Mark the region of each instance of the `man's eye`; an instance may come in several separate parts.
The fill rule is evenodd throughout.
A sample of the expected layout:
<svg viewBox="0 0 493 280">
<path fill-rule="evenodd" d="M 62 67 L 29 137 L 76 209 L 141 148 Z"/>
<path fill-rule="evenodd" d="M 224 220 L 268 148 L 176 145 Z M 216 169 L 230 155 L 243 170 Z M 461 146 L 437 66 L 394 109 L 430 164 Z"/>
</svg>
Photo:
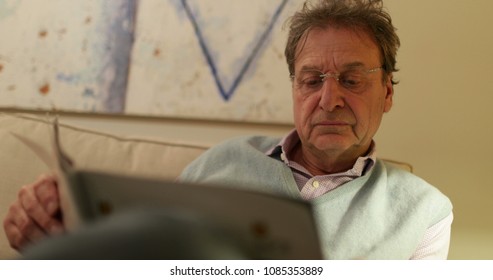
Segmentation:
<svg viewBox="0 0 493 280">
<path fill-rule="evenodd" d="M 355 74 L 349 74 L 345 75 L 341 75 L 340 79 L 340 83 L 344 86 L 348 88 L 353 88 L 361 86 L 363 84 L 363 80 L 361 75 Z"/>
<path fill-rule="evenodd" d="M 354 79 L 341 79 L 341 83 L 344 85 L 349 86 L 356 86 L 361 83 L 361 81 Z"/>
<path fill-rule="evenodd" d="M 314 87 L 319 85 L 324 81 L 318 76 L 312 76 L 314 77 L 309 77 L 302 80 L 302 84 L 307 86 Z"/>
</svg>

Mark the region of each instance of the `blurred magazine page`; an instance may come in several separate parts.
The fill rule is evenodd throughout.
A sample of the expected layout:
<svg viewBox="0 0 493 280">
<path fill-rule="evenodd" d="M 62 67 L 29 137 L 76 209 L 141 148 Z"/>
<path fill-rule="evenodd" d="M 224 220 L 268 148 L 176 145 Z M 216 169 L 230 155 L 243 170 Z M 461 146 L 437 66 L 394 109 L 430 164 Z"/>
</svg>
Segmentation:
<svg viewBox="0 0 493 280">
<path fill-rule="evenodd" d="M 222 186 L 191 184 L 105 172 L 97 170 L 78 169 L 71 158 L 64 152 L 57 119 L 53 123 L 53 147 L 54 157 L 46 159 L 58 171 L 59 188 L 65 227 L 70 230 L 104 219 L 115 213 L 127 211 L 150 210 L 189 216 L 218 226 L 228 233 L 232 233 L 256 253 L 256 257 L 262 259 L 321 259 L 321 255 L 317 230 L 310 203 L 304 201 L 272 194 Z M 43 150 L 29 142 L 30 149 Z M 46 156 L 47 152 L 40 152 Z"/>
</svg>

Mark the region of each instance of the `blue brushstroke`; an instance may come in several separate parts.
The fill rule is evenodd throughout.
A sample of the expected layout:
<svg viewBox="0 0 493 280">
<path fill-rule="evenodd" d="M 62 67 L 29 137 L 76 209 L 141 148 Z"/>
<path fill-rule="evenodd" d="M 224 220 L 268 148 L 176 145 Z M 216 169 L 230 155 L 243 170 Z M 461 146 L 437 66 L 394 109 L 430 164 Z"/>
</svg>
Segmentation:
<svg viewBox="0 0 493 280">
<path fill-rule="evenodd" d="M 94 90 L 90 88 L 85 88 L 82 94 L 83 97 L 94 98 L 95 96 Z"/>
<path fill-rule="evenodd" d="M 250 66 L 257 56 L 259 51 L 271 32 L 275 23 L 288 1 L 289 0 L 283 0 L 276 10 L 268 26 L 262 34 L 241 68 L 238 74 L 234 77 L 234 81 L 229 89 L 226 89 L 218 73 L 218 70 L 209 48 L 206 43 L 200 27 L 189 5 L 187 0 L 181 0 L 184 9 L 192 25 L 199 42 L 199 44 L 212 74 L 217 87 L 224 101 L 228 101 L 234 94 Z"/>
<path fill-rule="evenodd" d="M 117 17 L 109 23 L 105 32 L 107 37 L 104 46 L 104 52 L 108 59 L 102 68 L 100 77 L 103 78 L 105 71 L 115 71 L 114 79 L 110 81 L 100 81 L 103 83 L 109 83 L 108 92 L 104 92 L 102 102 L 104 107 L 104 111 L 114 113 L 123 113 L 125 108 L 126 94 L 130 64 L 131 54 L 135 38 L 135 32 L 134 30 L 136 18 L 136 14 L 138 1 L 130 0 L 123 0 L 117 1 L 105 1 L 107 12 Z"/>
<path fill-rule="evenodd" d="M 58 81 L 63 82 L 69 84 L 77 84 L 79 83 L 81 79 L 80 75 L 75 75 L 63 73 L 57 73 L 56 78 Z"/>
</svg>

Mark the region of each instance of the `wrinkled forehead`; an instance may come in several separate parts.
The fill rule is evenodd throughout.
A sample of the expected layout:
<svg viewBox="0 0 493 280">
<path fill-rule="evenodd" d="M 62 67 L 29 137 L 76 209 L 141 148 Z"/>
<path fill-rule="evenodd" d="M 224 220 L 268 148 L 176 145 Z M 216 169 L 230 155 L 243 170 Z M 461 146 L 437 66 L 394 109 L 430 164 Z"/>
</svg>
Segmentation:
<svg viewBox="0 0 493 280">
<path fill-rule="evenodd" d="M 357 71 L 366 70 L 365 65 L 364 63 L 358 61 L 354 61 L 354 62 L 345 63 L 340 65 L 338 65 L 337 70 L 346 72 L 349 71 Z M 305 64 L 300 67 L 299 72 L 317 73 L 326 74 L 327 72 L 322 71 L 320 67 L 314 66 L 311 64 Z"/>
<path fill-rule="evenodd" d="M 367 67 L 377 67 L 381 65 L 382 61 L 382 55 L 379 47 L 374 37 L 370 31 L 364 28 L 354 28 L 331 26 L 315 27 L 308 30 L 298 44 L 296 50 L 295 69 L 305 68 L 309 67 L 316 68 L 334 68 L 360 66 Z M 330 69 L 320 69 L 324 71 Z"/>
</svg>

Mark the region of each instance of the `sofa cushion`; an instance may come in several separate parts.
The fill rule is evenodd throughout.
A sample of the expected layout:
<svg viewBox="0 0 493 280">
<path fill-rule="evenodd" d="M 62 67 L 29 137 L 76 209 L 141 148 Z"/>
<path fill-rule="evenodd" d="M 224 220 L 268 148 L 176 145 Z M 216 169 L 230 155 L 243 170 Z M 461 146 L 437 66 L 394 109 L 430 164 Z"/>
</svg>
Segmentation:
<svg viewBox="0 0 493 280">
<path fill-rule="evenodd" d="M 62 147 L 73 160 L 78 167 L 141 176 L 170 179 L 176 178 L 185 166 L 209 147 L 204 146 L 146 139 L 126 138 L 75 127 L 63 124 L 63 116 L 60 120 L 60 138 Z M 52 154 L 51 138 L 52 128 L 49 121 L 32 115 L 10 114 L 0 113 L 0 168 L 1 172 L 0 181 L 0 218 L 4 218 L 9 206 L 14 200 L 20 187 L 34 181 L 40 174 L 50 172 L 50 168 L 28 147 L 11 133 L 14 133 L 28 139 L 46 148 L 47 153 Z M 6 259 L 16 257 L 15 253 L 10 247 L 2 230 L 0 237 L 0 259 Z"/>
</svg>

